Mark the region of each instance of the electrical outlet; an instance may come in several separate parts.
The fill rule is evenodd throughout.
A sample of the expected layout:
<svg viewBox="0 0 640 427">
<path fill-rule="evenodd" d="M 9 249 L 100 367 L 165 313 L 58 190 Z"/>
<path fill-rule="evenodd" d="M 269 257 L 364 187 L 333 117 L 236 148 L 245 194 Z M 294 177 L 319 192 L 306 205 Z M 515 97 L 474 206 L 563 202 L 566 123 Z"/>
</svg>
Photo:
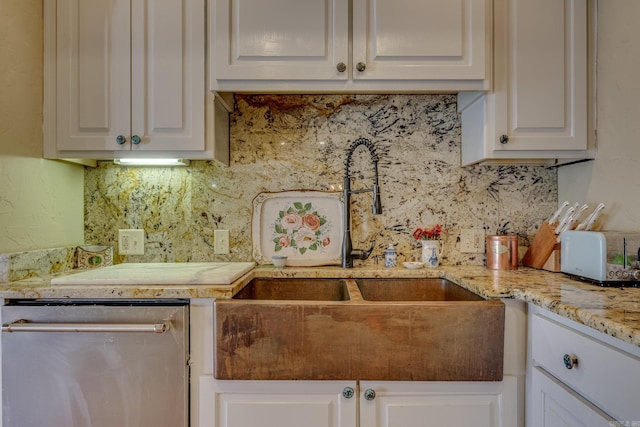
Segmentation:
<svg viewBox="0 0 640 427">
<path fill-rule="evenodd" d="M 214 230 L 214 254 L 229 254 L 229 230 Z"/>
<path fill-rule="evenodd" d="M 120 255 L 144 255 L 144 230 L 140 229 L 120 229 L 118 233 L 118 246 Z"/>
<path fill-rule="evenodd" d="M 461 229 L 460 236 L 460 253 L 484 253 L 485 249 L 485 233 L 484 229 Z"/>
</svg>

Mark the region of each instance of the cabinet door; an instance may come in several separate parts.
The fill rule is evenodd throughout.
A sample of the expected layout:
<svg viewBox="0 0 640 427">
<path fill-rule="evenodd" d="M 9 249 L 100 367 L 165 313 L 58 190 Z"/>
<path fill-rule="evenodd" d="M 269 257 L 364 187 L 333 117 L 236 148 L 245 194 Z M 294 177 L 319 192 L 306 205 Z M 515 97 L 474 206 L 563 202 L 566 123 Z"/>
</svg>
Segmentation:
<svg viewBox="0 0 640 427">
<path fill-rule="evenodd" d="M 57 149 L 63 151 L 186 151 L 205 150 L 205 0 L 158 0 L 151 2 L 140 0 L 60 0 L 57 4 Z"/>
<path fill-rule="evenodd" d="M 348 398 L 342 393 L 346 386 L 356 391 L 356 382 L 320 381 L 228 381 L 212 379 L 215 399 L 214 406 L 215 427 L 301 427 L 355 427 L 357 400 L 355 394 Z"/>
<path fill-rule="evenodd" d="M 342 63 L 349 67 L 348 48 L 349 9 L 347 0 L 212 0 L 213 37 L 212 72 L 215 80 L 242 80 L 246 79 L 261 80 L 346 80 L 349 74 L 346 67 L 341 73 L 336 65 Z"/>
<path fill-rule="evenodd" d="M 56 106 L 57 124 L 57 149 L 62 150 L 129 150 L 129 145 L 116 143 L 116 135 L 122 135 L 129 140 L 130 120 L 130 21 L 129 0 L 59 0 L 57 4 L 57 43 L 56 50 L 57 102 Z"/>
<path fill-rule="evenodd" d="M 412 426 L 435 427 L 443 426 L 470 427 L 496 427 L 501 425 L 501 392 L 502 383 L 466 383 L 384 382 L 378 383 L 360 382 L 360 425 L 374 427 Z M 375 393 L 372 399 L 371 393 L 367 394 L 368 389 Z"/>
<path fill-rule="evenodd" d="M 495 0 L 495 103 L 495 135 L 490 143 L 494 150 L 587 150 L 587 0 Z M 508 136 L 508 140 L 500 139 L 502 135 Z"/>
<path fill-rule="evenodd" d="M 487 39 L 490 26 L 490 0 L 393 0 L 353 0 L 353 62 L 356 68 L 360 62 L 365 67 L 363 71 L 354 70 L 354 79 L 373 80 L 387 79 L 408 80 L 483 80 L 488 75 L 490 43 Z"/>
<path fill-rule="evenodd" d="M 134 151 L 205 150 L 205 0 L 132 0 L 131 55 L 131 136 L 140 136 L 140 142 L 130 147 Z"/>
<path fill-rule="evenodd" d="M 617 424 L 595 407 L 563 385 L 555 379 L 538 368 L 532 368 L 530 389 L 532 394 L 531 398 L 532 406 L 528 410 L 529 425 L 543 427 L 565 427 L 569 426 L 610 427 Z"/>
</svg>

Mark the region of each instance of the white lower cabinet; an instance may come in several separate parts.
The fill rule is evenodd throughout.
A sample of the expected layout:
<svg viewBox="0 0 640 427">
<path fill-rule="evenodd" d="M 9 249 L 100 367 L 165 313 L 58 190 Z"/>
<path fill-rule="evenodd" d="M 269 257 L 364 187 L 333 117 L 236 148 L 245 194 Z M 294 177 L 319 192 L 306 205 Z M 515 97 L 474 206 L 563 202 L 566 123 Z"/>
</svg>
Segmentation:
<svg viewBox="0 0 640 427">
<path fill-rule="evenodd" d="M 508 376 L 501 382 L 395 382 L 343 381 L 230 381 L 216 380 L 212 377 L 203 377 L 201 387 L 201 395 L 206 401 L 200 403 L 202 419 L 210 420 L 208 424 L 199 423 L 212 427 L 300 427 L 427 427 L 431 426 L 484 427 L 513 426 L 518 425 L 511 407 L 517 393 L 516 379 Z"/>
<path fill-rule="evenodd" d="M 256 426 L 267 427 L 355 427 L 357 409 L 356 382 L 326 381 L 319 382 L 311 381 L 221 381 L 210 378 L 213 394 L 213 402 L 207 402 L 206 406 L 213 404 L 213 412 L 208 427 L 252 427 Z"/>
<path fill-rule="evenodd" d="M 544 371 L 538 368 L 533 368 L 530 380 L 531 400 L 531 414 L 530 425 L 538 427 L 551 427 L 584 426 L 594 427 L 598 426 L 609 427 L 613 425 L 609 417 L 589 402 Z"/>
<path fill-rule="evenodd" d="M 531 305 L 529 309 L 529 333 L 527 380 L 527 425 L 531 427 L 640 425 L 640 408 L 637 403 L 640 392 L 640 348 L 614 338 L 535 306 Z"/>
<path fill-rule="evenodd" d="M 360 427 L 428 427 L 446 426 L 469 427 L 516 426 L 517 422 L 505 401 L 516 394 L 515 378 L 506 377 L 502 382 L 450 382 L 360 382 L 360 396 L 359 403 Z"/>
</svg>

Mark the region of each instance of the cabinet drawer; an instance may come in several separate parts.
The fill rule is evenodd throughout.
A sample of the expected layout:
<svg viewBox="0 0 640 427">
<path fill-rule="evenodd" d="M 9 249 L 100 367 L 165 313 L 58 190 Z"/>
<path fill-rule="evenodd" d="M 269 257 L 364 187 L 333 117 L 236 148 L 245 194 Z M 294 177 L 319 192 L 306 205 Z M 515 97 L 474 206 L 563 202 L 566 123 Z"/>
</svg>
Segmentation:
<svg viewBox="0 0 640 427">
<path fill-rule="evenodd" d="M 615 425 L 610 418 L 593 405 L 576 394 L 554 378 L 539 368 L 533 368 L 531 378 L 531 384 L 533 407 L 531 411 L 531 426 L 575 426 L 608 427 Z"/>
<path fill-rule="evenodd" d="M 542 368 L 608 413 L 618 420 L 640 420 L 640 409 L 637 404 L 640 393 L 640 358 L 629 354 L 539 314 L 531 317 L 531 355 L 533 364 Z M 565 366 L 564 356 L 577 359 L 577 363 L 570 369 Z"/>
</svg>

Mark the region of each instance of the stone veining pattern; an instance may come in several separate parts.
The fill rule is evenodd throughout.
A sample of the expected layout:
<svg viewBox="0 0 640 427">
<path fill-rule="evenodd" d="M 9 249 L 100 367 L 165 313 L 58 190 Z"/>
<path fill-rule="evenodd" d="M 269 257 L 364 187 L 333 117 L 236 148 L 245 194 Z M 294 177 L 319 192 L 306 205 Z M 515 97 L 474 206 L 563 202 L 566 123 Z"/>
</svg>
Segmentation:
<svg viewBox="0 0 640 427">
<path fill-rule="evenodd" d="M 520 245 L 526 246 L 540 224 L 557 207 L 557 179 L 555 170 L 537 166 L 492 166 L 460 167 L 460 125 L 455 95 L 236 95 L 231 121 L 231 165 L 226 167 L 214 161 L 195 161 L 187 168 L 139 168 L 115 166 L 110 162 L 101 162 L 97 168 L 87 168 L 85 175 L 85 242 L 117 245 L 117 230 L 121 228 L 144 228 L 146 235 L 144 256 L 117 256 L 115 262 L 251 261 L 251 234 L 252 200 L 258 193 L 297 190 L 341 191 L 346 149 L 356 138 L 365 137 L 374 143 L 380 158 L 379 162 L 383 215 L 371 215 L 371 193 L 353 196 L 352 229 L 354 248 L 367 248 L 372 240 L 376 241 L 375 257 L 356 265 L 375 265 L 391 242 L 398 251 L 398 262 L 420 259 L 420 246 L 410 235 L 415 228 L 441 224 L 447 233 L 443 265 L 483 265 L 484 254 L 464 254 L 459 252 L 460 228 L 486 228 L 490 234 L 506 224 L 507 231 L 520 235 Z M 371 187 L 372 176 L 366 150 L 354 152 L 352 169 L 353 190 Z M 214 255 L 213 231 L 217 229 L 230 229 L 230 255 Z"/>
<path fill-rule="evenodd" d="M 30 278 L 36 278 L 63 272 L 68 271 L 74 268 L 76 247 L 64 247 L 60 248 L 53 248 L 3 254 L 0 254 L 0 283 L 12 282 Z"/>
</svg>

